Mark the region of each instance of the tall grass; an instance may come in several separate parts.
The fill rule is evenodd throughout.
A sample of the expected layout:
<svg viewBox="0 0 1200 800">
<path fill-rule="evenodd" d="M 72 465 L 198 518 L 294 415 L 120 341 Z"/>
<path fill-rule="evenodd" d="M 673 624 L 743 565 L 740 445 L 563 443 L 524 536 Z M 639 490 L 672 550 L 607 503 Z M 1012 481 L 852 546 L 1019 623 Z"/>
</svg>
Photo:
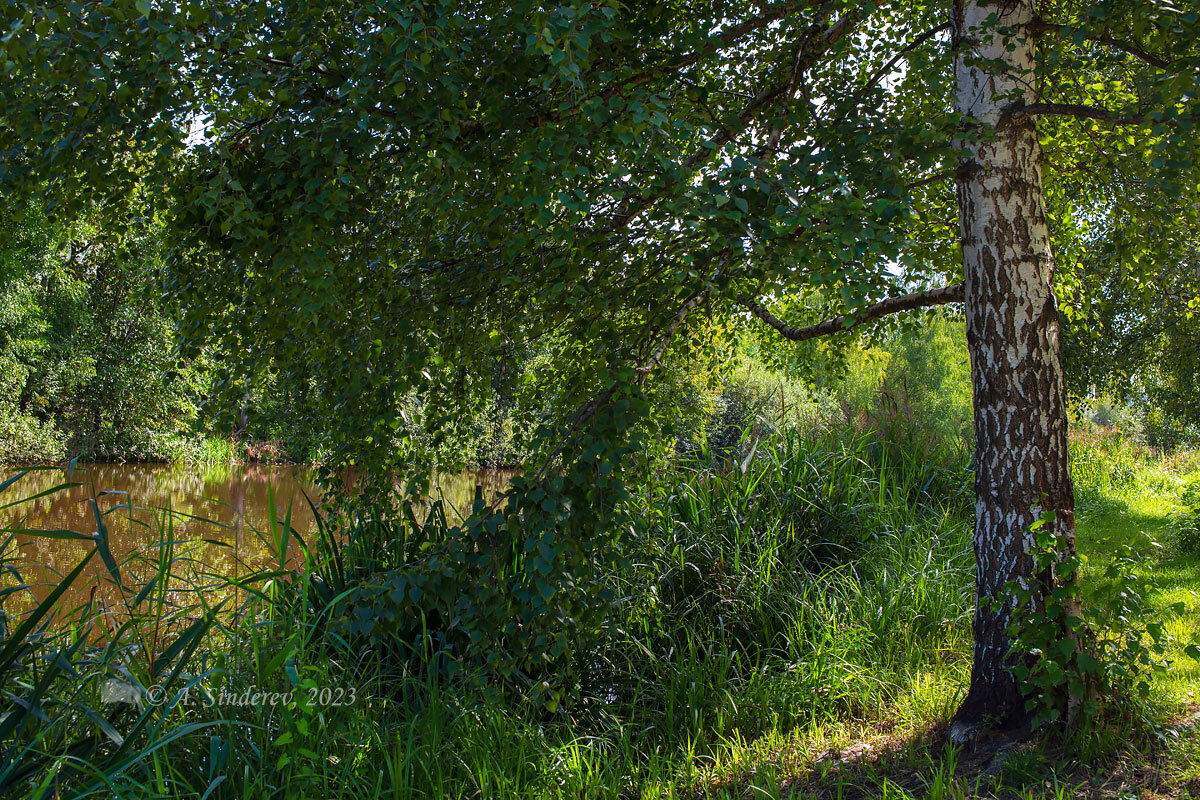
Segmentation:
<svg viewBox="0 0 1200 800">
<path fill-rule="evenodd" d="M 159 544 L 135 563 L 118 563 L 109 548 L 107 516 L 133 510 L 127 501 L 104 511 L 91 499 L 97 530 L 91 534 L 60 530 L 41 530 L 12 526 L 0 545 L 0 569 L 5 577 L 2 590 L 4 602 L 38 589 L 25 581 L 15 557 L 15 535 L 88 540 L 93 549 L 55 584 L 32 610 L 12 621 L 0 651 L 0 685 L 4 690 L 5 710 L 0 716 L 0 787 L 37 796 L 60 797 L 66 787 L 98 790 L 140 772 L 169 746 L 214 725 L 213 721 L 183 720 L 144 706 L 147 687 L 158 686 L 166 695 L 183 691 L 205 676 L 187 671 L 219 611 L 207 602 L 202 580 L 185 554 L 176 551 L 174 516 L 165 511 L 156 518 Z M 97 590 L 78 608 L 63 608 L 66 593 L 84 580 L 85 570 L 94 559 L 104 563 L 103 582 L 115 589 L 116 609 Z M 0 482 L 0 511 L 22 502 L 9 499 L 29 469 Z M 52 493 L 80 485 L 69 480 L 39 494 Z M 114 697 L 136 701 L 106 706 Z M 149 576 L 144 582 L 135 581 L 138 571 Z"/>
<path fill-rule="evenodd" d="M 928 471 L 888 455 L 887 441 L 848 427 L 800 434 L 793 431 L 759 443 L 741 462 L 721 473 L 699 462 L 670 477 L 652 493 L 636 568 L 622 577 L 628 607 L 604 656 L 601 687 L 638 709 L 665 719 L 664 736 L 684 717 L 707 713 L 707 724 L 684 728 L 690 741 L 758 733 L 766 725 L 787 727 L 880 704 L 894 688 L 903 673 L 949 631 L 964 635 L 970 585 L 965 509 L 938 490 Z"/>
<path fill-rule="evenodd" d="M 437 505 L 402 523 L 324 520 L 316 536 L 297 540 L 288 509 L 271 509 L 272 524 L 259 533 L 278 555 L 299 546 L 302 566 L 287 569 L 285 559 L 235 580 L 206 574 L 168 512 L 155 516 L 160 541 L 154 552 L 102 572 L 102 580 L 119 586 L 124 609 L 114 627 L 95 602 L 68 611 L 49 598 L 14 628 L 3 646 L 3 788 L 14 797 L 584 797 L 671 796 L 698 780 L 705 765 L 722 761 L 765 732 L 778 735 L 835 720 L 869 717 L 933 673 L 962 675 L 971 608 L 969 466 L 965 452 L 880 417 L 745 438 L 735 460 L 700 451 L 644 486 L 620 569 L 609 577 L 617 597 L 596 648 L 577 655 L 583 680 L 572 698 L 553 713 L 510 692 L 466 682 L 372 644 L 346 639 L 331 622 L 341 597 L 365 576 L 404 562 L 408 548 L 448 527 Z M 289 705 L 222 705 L 216 699 L 248 689 L 297 693 Z M 143 706 L 104 703 L 109 678 L 133 687 Z M 90 536 L 103 559 L 103 514 L 95 534 L 42 532 L 47 535 Z M 319 701 L 321 689 L 343 692 L 342 705 Z M 147 693 L 165 684 L 164 703 L 153 706 Z M 17 579 L 5 588 L 5 599 L 28 589 Z M 60 585 L 82 581 L 82 565 Z"/>
</svg>

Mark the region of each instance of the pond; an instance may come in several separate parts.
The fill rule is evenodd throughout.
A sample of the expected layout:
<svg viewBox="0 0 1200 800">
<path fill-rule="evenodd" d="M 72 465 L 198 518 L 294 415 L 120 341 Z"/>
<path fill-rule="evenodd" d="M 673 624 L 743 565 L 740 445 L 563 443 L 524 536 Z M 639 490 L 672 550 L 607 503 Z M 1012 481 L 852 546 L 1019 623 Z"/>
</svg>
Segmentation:
<svg viewBox="0 0 1200 800">
<path fill-rule="evenodd" d="M 149 568 L 147 561 L 168 547 L 178 572 L 215 578 L 234 578 L 279 565 L 278 547 L 268 534 L 268 497 L 270 488 L 280 520 L 291 510 L 291 527 L 308 540 L 317 528 L 310 500 L 319 507 L 321 494 L 307 467 L 251 464 L 183 465 L 94 463 L 77 464 L 69 481 L 80 485 L 37 496 L 68 481 L 66 469 L 33 470 L 0 493 L 0 519 L 0 527 L 96 533 L 97 525 L 93 503 L 103 517 L 113 557 L 135 586 Z M 0 533 L 0 561 L 17 571 L 29 589 L 7 598 L 3 609 L 10 615 L 24 611 L 45 599 L 59 582 L 94 548 L 90 541 L 25 533 Z M 450 508 L 469 509 L 477 483 L 492 497 L 505 488 L 513 470 L 477 470 L 441 477 L 437 487 Z M 99 595 L 99 602 L 116 602 L 104 563 L 97 556 L 55 605 L 69 610 Z M 293 567 L 300 556 L 297 544 L 289 545 L 286 562 Z M 0 483 L 21 471 L 21 467 L 0 467 Z M 2 584 L 10 587 L 16 581 L 9 568 Z M 169 527 L 163 525 L 166 510 L 171 511 Z"/>
</svg>

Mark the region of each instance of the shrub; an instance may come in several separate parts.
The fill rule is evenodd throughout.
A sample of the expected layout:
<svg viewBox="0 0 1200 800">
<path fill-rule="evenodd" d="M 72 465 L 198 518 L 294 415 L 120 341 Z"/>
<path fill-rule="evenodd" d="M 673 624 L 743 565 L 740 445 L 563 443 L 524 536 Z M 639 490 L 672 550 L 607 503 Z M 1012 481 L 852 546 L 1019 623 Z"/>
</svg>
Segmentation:
<svg viewBox="0 0 1200 800">
<path fill-rule="evenodd" d="M 51 461 L 62 457 L 66 440 L 55 428 L 52 421 L 41 421 L 35 416 L 21 409 L 19 397 L 29 369 L 8 354 L 0 353 L 0 463 Z"/>
<path fill-rule="evenodd" d="M 62 458 L 65 451 L 64 437 L 52 424 L 39 422 L 36 418 L 23 414 L 14 406 L 0 402 L 0 462 L 13 463 L 27 463 L 53 461 Z"/>
<path fill-rule="evenodd" d="M 1042 602 L 1038 602 L 1032 589 L 1011 581 L 1006 588 L 1014 603 L 1008 630 L 1014 652 L 1030 655 L 1018 661 L 1011 670 L 1028 695 L 1026 703 L 1035 725 L 1050 724 L 1086 737 L 1115 712 L 1153 728 L 1147 706 L 1153 675 L 1165 673 L 1171 665 L 1165 654 L 1173 639 L 1163 620 L 1164 611 L 1150 603 L 1148 586 L 1134 572 L 1147 547 L 1159 546 L 1150 540 L 1138 550 L 1127 543 L 1116 550 L 1104 571 L 1105 582 L 1084 597 L 1075 576 L 1086 562 L 1085 556 L 1061 557 L 1062 541 L 1052 527 L 1053 513 L 1049 512 L 1031 526 L 1036 542 L 1033 552 L 1036 573 L 1049 576 L 1057 583 Z M 1169 608 L 1176 615 L 1184 613 L 1183 603 Z M 1192 658 L 1200 655 L 1195 645 L 1185 649 Z"/>
<path fill-rule="evenodd" d="M 1194 508 L 1178 515 L 1175 522 L 1176 528 L 1176 545 L 1179 551 L 1187 555 L 1200 555 L 1200 508 Z"/>
<path fill-rule="evenodd" d="M 1188 555 L 1200 555 L 1200 479 L 1195 479 L 1181 492 L 1180 501 L 1183 508 L 1175 514 L 1173 521 L 1176 548 L 1182 553 Z"/>
<path fill-rule="evenodd" d="M 814 398 L 802 382 L 788 378 L 753 359 L 744 359 L 736 370 L 722 378 L 719 388 L 706 398 L 696 398 L 690 403 L 699 413 L 692 412 L 677 432 L 676 453 L 685 458 L 694 458 L 702 453 L 713 461 L 727 463 L 737 459 L 738 454 L 748 452 L 754 440 L 788 427 L 801 426 L 816 417 Z"/>
<path fill-rule="evenodd" d="M 1200 442 L 1200 429 L 1195 425 L 1153 407 L 1146 412 L 1143 422 L 1143 435 L 1146 445 L 1169 453 L 1187 445 Z"/>
</svg>

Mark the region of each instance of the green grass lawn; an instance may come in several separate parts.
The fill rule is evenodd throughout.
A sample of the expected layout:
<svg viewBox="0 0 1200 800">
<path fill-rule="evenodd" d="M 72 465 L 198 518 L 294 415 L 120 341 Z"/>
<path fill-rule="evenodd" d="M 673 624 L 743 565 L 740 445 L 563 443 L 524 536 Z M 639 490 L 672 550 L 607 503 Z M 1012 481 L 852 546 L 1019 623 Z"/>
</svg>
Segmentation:
<svg viewBox="0 0 1200 800">
<path fill-rule="evenodd" d="M 1134 490 L 1120 496 L 1114 504 L 1094 514 L 1082 516 L 1078 526 L 1078 547 L 1091 561 L 1084 573 L 1084 581 L 1096 581 L 1099 565 L 1122 545 L 1133 545 L 1139 552 L 1137 574 L 1147 582 L 1154 605 L 1163 611 L 1168 631 L 1175 641 L 1169 655 L 1173 662 L 1172 668 L 1155 682 L 1156 698 L 1168 705 L 1194 702 L 1200 689 L 1200 662 L 1187 657 L 1182 652 L 1183 646 L 1194 640 L 1200 630 L 1200 556 L 1181 554 L 1173 544 L 1171 517 L 1178 509 L 1175 496 L 1170 490 Z M 1183 613 L 1164 610 L 1182 603 Z"/>
</svg>

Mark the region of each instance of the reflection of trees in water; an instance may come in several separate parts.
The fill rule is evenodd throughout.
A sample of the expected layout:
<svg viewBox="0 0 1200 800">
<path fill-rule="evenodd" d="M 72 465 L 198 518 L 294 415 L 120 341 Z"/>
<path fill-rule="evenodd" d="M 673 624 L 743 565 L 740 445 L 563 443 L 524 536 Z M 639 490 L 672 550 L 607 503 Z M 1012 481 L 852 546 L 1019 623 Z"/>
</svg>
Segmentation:
<svg viewBox="0 0 1200 800">
<path fill-rule="evenodd" d="M 173 511 L 168 538 L 175 541 L 181 569 L 194 570 L 196 579 L 204 571 L 223 576 L 239 576 L 244 568 L 259 569 L 278 558 L 265 533 L 269 530 L 267 506 L 268 486 L 273 488 L 278 515 L 285 518 L 290 503 L 292 527 L 307 538 L 316 526 L 304 492 L 316 503 L 320 495 L 304 468 L 268 465 L 203 465 L 95 464 L 78 466 L 71 480 L 83 484 L 0 511 L 0 526 L 70 530 L 90 534 L 98 529 L 89 500 L 95 496 L 109 533 L 110 546 L 117 561 L 126 564 L 131 580 L 147 580 L 163 536 L 154 515 Z M 15 539 L 20 552 L 17 561 L 26 582 L 41 584 L 32 595 L 40 599 L 92 549 L 91 543 L 26 535 Z M 469 514 L 477 483 L 488 499 L 505 490 L 514 470 L 477 470 L 438 477 L 435 495 L 445 501 L 450 516 Z M 67 481 L 65 470 L 32 471 L 5 491 L 5 502 L 37 494 Z M 103 580 L 106 570 L 98 558 L 62 600 L 68 608 L 86 602 L 97 583 L 106 597 L 112 593 Z M 132 511 L 118 507 L 129 502 L 135 507 Z M 208 544 L 201 540 L 212 540 L 226 545 Z M 5 478 L 17 471 L 7 470 Z"/>
<path fill-rule="evenodd" d="M 482 469 L 466 471 L 452 475 L 438 475 L 433 499 L 440 497 L 447 506 L 447 510 L 453 519 L 455 510 L 458 516 L 465 517 L 470 514 L 473 502 L 476 484 L 481 486 L 484 499 L 490 500 L 507 489 L 508 483 L 518 471 L 509 469 Z"/>
<path fill-rule="evenodd" d="M 256 566 L 276 557 L 267 544 L 247 529 L 267 530 L 267 493 L 272 486 L 281 516 L 291 502 L 293 528 L 304 533 L 315 529 L 314 519 L 301 491 L 315 492 L 302 469 L 292 467 L 223 465 L 217 467 L 99 464 L 77 468 L 71 482 L 84 483 L 1 511 L 0 525 L 94 533 L 98 528 L 90 500 L 95 497 L 109 535 L 110 547 L 117 562 L 126 564 L 132 580 L 147 579 L 163 537 L 174 540 L 180 567 L 226 575 L 237 575 L 241 561 Z M 33 594 L 40 598 L 48 594 L 54 584 L 85 557 L 93 546 L 85 542 L 26 535 L 17 537 L 17 563 L 26 582 L 42 584 Z M 6 491 L 5 502 L 40 493 L 66 481 L 65 470 L 45 470 L 29 473 Z M 71 607 L 85 601 L 107 570 L 97 558 L 63 601 Z M 172 511 L 169 534 L 162 534 L 154 516 L 164 518 L 167 508 Z M 204 543 L 202 539 L 225 543 L 228 547 Z M 111 587 L 100 586 L 106 596 Z M 119 508 L 132 502 L 133 509 Z"/>
<path fill-rule="evenodd" d="M 267 484 L 272 484 L 281 515 L 290 501 L 293 506 L 293 523 L 298 530 L 305 531 L 313 526 L 312 514 L 303 499 L 302 491 L 316 492 L 301 468 L 273 466 L 230 466 L 193 468 L 184 466 L 100 464 L 77 470 L 73 479 L 83 485 L 20 505 L 17 509 L 30 523 L 90 532 L 97 529 L 88 500 L 96 492 L 125 492 L 125 495 L 98 495 L 101 510 L 108 510 L 129 500 L 140 509 L 166 509 L 201 518 L 190 522 L 188 528 L 208 527 L 205 537 L 232 540 L 232 532 L 239 517 L 248 525 L 261 528 L 266 525 Z M 35 494 L 65 480 L 65 472 L 43 471 L 29 474 L 9 490 L 9 497 Z M 126 511 L 118 511 L 106 516 L 113 537 L 130 531 Z M 135 518 L 148 522 L 149 512 L 134 511 Z M 209 520 L 218 524 L 212 525 L 201 520 Z"/>
<path fill-rule="evenodd" d="M 233 529 L 234 547 L 235 554 L 239 554 L 245 549 L 245 515 L 246 485 L 243 473 L 231 476 L 229 488 L 230 503 L 233 516 L 231 523 Z"/>
</svg>

